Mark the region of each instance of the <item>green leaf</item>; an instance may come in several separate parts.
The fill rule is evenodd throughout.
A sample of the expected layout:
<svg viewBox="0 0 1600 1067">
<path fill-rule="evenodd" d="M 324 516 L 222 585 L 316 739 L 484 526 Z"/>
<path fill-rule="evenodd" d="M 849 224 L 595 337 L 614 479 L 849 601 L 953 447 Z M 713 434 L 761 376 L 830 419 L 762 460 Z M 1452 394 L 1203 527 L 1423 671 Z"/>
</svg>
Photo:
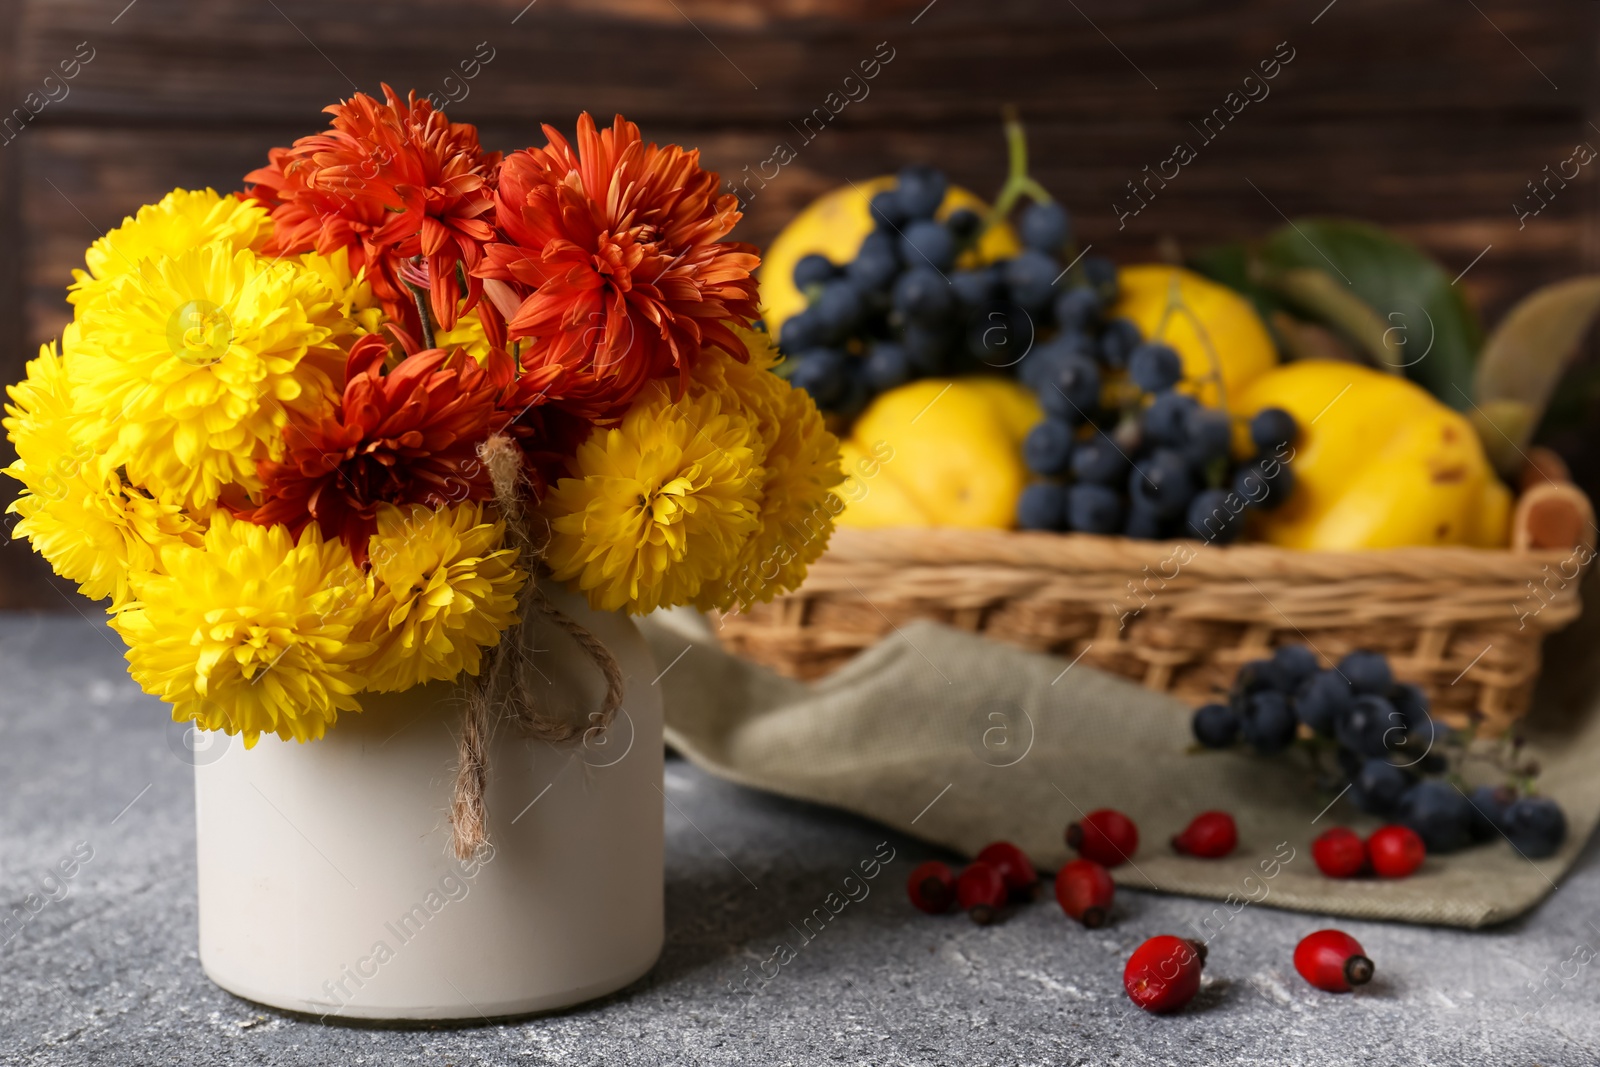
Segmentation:
<svg viewBox="0 0 1600 1067">
<path fill-rule="evenodd" d="M 1472 393 L 1478 405 L 1491 411 L 1521 409 L 1521 416 L 1509 424 L 1498 418 L 1490 420 L 1501 429 L 1516 449 L 1526 447 L 1538 427 L 1563 376 L 1600 311 L 1600 275 L 1587 275 L 1546 286 L 1523 298 L 1500 322 L 1484 347 L 1474 378 Z"/>
<path fill-rule="evenodd" d="M 1275 312 L 1286 310 L 1283 301 L 1275 294 L 1256 282 L 1255 276 L 1259 271 L 1259 266 L 1253 263 L 1253 251 L 1243 243 L 1230 243 L 1206 248 L 1188 258 L 1187 265 L 1190 269 L 1234 290 L 1251 301 L 1264 322 L 1270 323 Z"/>
<path fill-rule="evenodd" d="M 1400 356 L 1385 360 L 1444 402 L 1456 408 L 1468 408 L 1473 369 L 1482 336 L 1474 309 L 1443 269 L 1414 246 L 1373 225 L 1348 220 L 1301 219 L 1271 234 L 1262 246 L 1262 261 L 1269 270 L 1282 271 L 1309 268 L 1324 271 L 1370 306 L 1384 326 L 1384 347 Z M 1356 336 L 1351 338 L 1367 347 L 1372 339 Z"/>
</svg>

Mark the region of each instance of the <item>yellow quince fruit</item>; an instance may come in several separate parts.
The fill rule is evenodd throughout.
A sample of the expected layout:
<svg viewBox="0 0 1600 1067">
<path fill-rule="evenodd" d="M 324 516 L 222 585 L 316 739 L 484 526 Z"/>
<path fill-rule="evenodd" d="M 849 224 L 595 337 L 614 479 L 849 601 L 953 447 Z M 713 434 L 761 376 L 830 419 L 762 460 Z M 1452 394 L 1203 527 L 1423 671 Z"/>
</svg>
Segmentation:
<svg viewBox="0 0 1600 1067">
<path fill-rule="evenodd" d="M 1021 455 L 1022 437 L 1043 415 L 1031 393 L 1020 384 L 1000 379 L 975 377 L 960 379 L 923 379 L 879 395 L 857 421 L 851 439 L 844 444 L 844 469 L 852 478 L 841 491 L 847 506 L 837 520 L 841 525 L 863 527 L 904 526 L 948 526 L 972 528 L 1007 528 L 1014 524 L 1017 499 L 1030 479 Z"/>
<path fill-rule="evenodd" d="M 1126 266 L 1118 271 L 1119 297 L 1110 314 L 1131 319 L 1147 340 L 1161 341 L 1176 350 L 1182 359 L 1184 382 L 1180 387 L 1209 406 L 1222 406 L 1225 392 L 1228 407 L 1238 409 L 1237 397 L 1251 382 L 1277 365 L 1278 359 L 1274 341 L 1250 302 L 1235 291 L 1183 268 L 1160 264 Z"/>
<path fill-rule="evenodd" d="M 1252 528 L 1257 537 L 1280 546 L 1304 549 L 1339 550 L 1449 544 L 1500 547 L 1508 543 L 1512 496 L 1490 467 L 1479 438 L 1468 420 L 1407 379 L 1348 362 L 1306 359 L 1255 378 L 1241 393 L 1235 409 L 1247 417 L 1268 406 L 1289 411 L 1299 425 L 1299 436 L 1287 457 L 1295 485 L 1283 507 L 1259 513 Z"/>
</svg>

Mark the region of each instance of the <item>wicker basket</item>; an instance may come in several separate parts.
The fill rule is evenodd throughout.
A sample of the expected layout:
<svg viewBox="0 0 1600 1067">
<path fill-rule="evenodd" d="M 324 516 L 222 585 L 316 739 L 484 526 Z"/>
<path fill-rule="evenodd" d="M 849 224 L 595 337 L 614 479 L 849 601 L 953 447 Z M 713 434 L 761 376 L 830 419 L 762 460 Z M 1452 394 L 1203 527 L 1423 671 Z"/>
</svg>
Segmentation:
<svg viewBox="0 0 1600 1067">
<path fill-rule="evenodd" d="M 840 530 L 798 592 L 720 618 L 720 638 L 729 649 L 795 678 L 821 677 L 907 620 L 926 618 L 1111 671 L 1198 704 L 1226 690 L 1239 666 L 1289 641 L 1310 644 L 1327 663 L 1358 647 L 1386 652 L 1399 678 L 1425 687 L 1438 717 L 1456 727 L 1476 722 L 1482 735 L 1499 735 L 1527 710 L 1539 669 L 1541 638 L 1578 616 L 1580 569 L 1591 557 L 1592 540 L 1575 549 L 1410 548 L 1337 553 L 1288 550 L 1265 545 L 1209 546 L 1197 541 L 1151 542 L 1109 537 L 950 529 Z"/>
</svg>

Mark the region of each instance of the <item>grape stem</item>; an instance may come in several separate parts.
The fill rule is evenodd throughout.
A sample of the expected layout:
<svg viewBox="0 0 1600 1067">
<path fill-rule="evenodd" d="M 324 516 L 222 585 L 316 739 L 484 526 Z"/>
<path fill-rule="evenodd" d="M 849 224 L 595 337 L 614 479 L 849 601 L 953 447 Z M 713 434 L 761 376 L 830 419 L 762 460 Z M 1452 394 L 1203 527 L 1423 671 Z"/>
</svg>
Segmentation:
<svg viewBox="0 0 1600 1067">
<path fill-rule="evenodd" d="M 1008 104 L 1004 110 L 1004 131 L 1008 147 L 1009 170 L 1007 178 L 991 210 L 986 228 L 1007 219 L 1024 195 L 1039 203 L 1050 203 L 1053 199 L 1045 188 L 1028 174 L 1028 154 L 1025 128 L 1015 107 Z"/>
</svg>

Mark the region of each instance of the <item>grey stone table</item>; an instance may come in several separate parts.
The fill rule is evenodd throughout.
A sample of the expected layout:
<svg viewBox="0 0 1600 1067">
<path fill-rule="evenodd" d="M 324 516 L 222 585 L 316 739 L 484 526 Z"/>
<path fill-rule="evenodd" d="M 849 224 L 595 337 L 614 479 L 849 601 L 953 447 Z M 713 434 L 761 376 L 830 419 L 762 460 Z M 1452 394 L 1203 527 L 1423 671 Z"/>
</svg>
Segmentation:
<svg viewBox="0 0 1600 1067">
<path fill-rule="evenodd" d="M 1150 934 L 1182 931 L 1215 907 L 1203 901 L 1127 892 L 1114 927 L 1092 932 L 1077 928 L 1047 899 L 993 928 L 913 912 L 903 894 L 905 872 L 932 852 L 910 839 L 887 837 L 895 858 L 867 895 L 807 943 L 794 928 L 887 834 L 862 820 L 732 787 L 672 759 L 666 772 L 666 948 L 656 969 L 631 988 L 592 1006 L 527 1021 L 456 1029 L 401 1030 L 322 1025 L 242 1002 L 208 983 L 196 959 L 191 769 L 172 751 L 161 706 L 127 680 L 115 637 L 97 622 L 65 617 L 0 616 L 0 921 L 32 893 L 59 898 L 0 935 L 0 1064 L 823 1064 L 1600 1064 L 1600 963 L 1588 962 L 1600 940 L 1600 850 L 1592 845 L 1558 892 L 1527 919 L 1482 933 L 1343 921 L 1377 961 L 1379 979 L 1353 996 L 1324 995 L 1301 982 L 1288 961 L 1298 937 L 1324 924 L 1315 916 L 1248 907 L 1213 941 L 1203 991 L 1184 1014 L 1159 1019 L 1131 1008 L 1120 987 L 1121 966 L 1130 950 Z M 773 979 L 749 981 L 784 942 L 796 951 Z M 89 853 L 66 881 L 48 873 Z"/>
</svg>

